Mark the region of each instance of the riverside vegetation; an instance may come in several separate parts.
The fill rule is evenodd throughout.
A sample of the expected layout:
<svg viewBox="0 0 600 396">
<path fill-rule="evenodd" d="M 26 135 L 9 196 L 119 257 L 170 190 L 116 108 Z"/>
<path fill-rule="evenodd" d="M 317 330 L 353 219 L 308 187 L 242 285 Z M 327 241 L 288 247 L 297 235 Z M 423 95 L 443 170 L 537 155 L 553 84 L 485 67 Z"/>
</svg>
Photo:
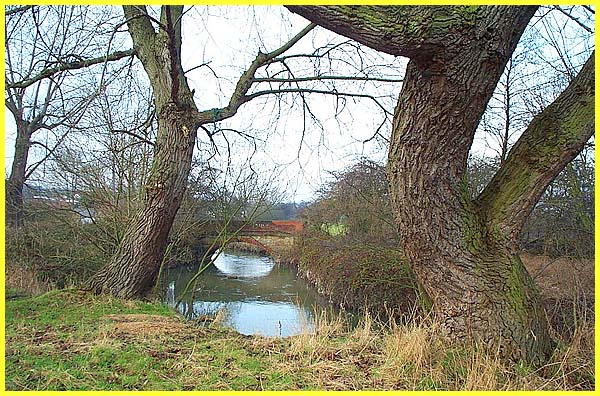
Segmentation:
<svg viewBox="0 0 600 396">
<path fill-rule="evenodd" d="M 68 289 L 49 292 L 38 296 L 16 297 L 8 290 L 6 306 L 6 382 L 8 390 L 264 390 L 288 390 L 441 389 L 481 390 L 486 389 L 594 389 L 593 342 L 593 324 L 583 316 L 568 341 L 559 344 L 550 362 L 538 369 L 521 363 L 509 364 L 480 350 L 476 346 L 459 348 L 448 346 L 439 337 L 435 321 L 428 318 L 407 322 L 377 322 L 368 315 L 352 330 L 339 318 L 318 318 L 315 332 L 284 339 L 244 336 L 215 324 L 201 328 L 183 320 L 162 304 L 137 301 L 129 301 Z"/>
<path fill-rule="evenodd" d="M 376 188 L 377 179 L 362 177 L 376 165 L 362 163 L 341 176 L 304 212 L 305 230 L 299 249 L 299 271 L 336 304 L 361 312 L 359 324 L 353 327 L 340 316 L 317 317 L 314 331 L 283 339 L 242 335 L 222 326 L 217 316 L 207 328 L 185 321 L 175 312 L 157 301 L 124 300 L 77 290 L 102 263 L 110 240 L 100 240 L 89 224 L 81 224 L 63 213 L 38 211 L 34 220 L 7 236 L 6 287 L 6 385 L 8 390 L 300 390 L 352 390 L 385 389 L 416 390 L 552 389 L 585 390 L 595 389 L 594 365 L 593 260 L 564 258 L 525 253 L 521 257 L 541 290 L 556 344 L 552 358 L 541 367 L 506 360 L 475 345 L 454 346 L 441 338 L 437 320 L 428 314 L 427 299 L 420 291 L 408 267 L 397 266 L 403 261 L 396 248 L 385 199 L 376 198 L 386 191 Z M 339 200 L 349 182 L 361 192 Z M 342 213 L 354 213 L 351 218 L 343 217 Z M 339 224 L 344 226 L 328 227 L 321 224 Z"/>
</svg>

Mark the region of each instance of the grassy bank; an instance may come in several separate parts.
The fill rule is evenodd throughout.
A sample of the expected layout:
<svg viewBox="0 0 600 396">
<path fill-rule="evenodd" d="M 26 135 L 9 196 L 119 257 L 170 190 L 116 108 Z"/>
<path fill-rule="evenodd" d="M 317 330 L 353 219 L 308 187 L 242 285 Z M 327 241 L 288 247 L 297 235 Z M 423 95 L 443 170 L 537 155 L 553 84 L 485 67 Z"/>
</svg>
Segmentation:
<svg viewBox="0 0 600 396">
<path fill-rule="evenodd" d="M 302 245 L 299 268 L 301 276 L 305 278 L 322 294 L 326 296 L 335 304 L 351 310 L 361 310 L 366 308 L 372 313 L 386 315 L 391 311 L 398 312 L 409 312 L 415 305 L 424 303 L 415 278 L 406 261 L 397 248 L 384 245 L 375 241 L 356 241 L 316 234 L 318 235 L 305 237 Z"/>
<path fill-rule="evenodd" d="M 340 319 L 318 318 L 316 332 L 283 339 L 244 336 L 218 326 L 199 328 L 183 321 L 163 305 L 137 301 L 124 301 L 105 296 L 95 296 L 74 290 L 54 291 L 35 297 L 16 297 L 6 301 L 6 382 L 8 390 L 111 390 L 126 389 L 163 390 L 256 390 L 335 389 L 339 390 L 386 389 L 592 389 L 594 385 L 593 346 L 593 328 L 591 323 L 580 323 L 569 343 L 559 345 L 550 363 L 538 370 L 521 364 L 504 364 L 494 357 L 481 353 L 474 347 L 457 349 L 444 344 L 434 322 L 428 320 L 416 321 L 408 325 L 376 324 L 367 315 L 360 325 L 350 331 Z"/>
</svg>

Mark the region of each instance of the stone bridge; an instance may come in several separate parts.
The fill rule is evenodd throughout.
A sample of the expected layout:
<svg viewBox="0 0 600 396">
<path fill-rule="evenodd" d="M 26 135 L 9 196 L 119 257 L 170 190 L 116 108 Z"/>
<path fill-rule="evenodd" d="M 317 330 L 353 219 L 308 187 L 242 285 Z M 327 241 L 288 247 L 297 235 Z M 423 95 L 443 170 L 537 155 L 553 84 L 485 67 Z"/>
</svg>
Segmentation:
<svg viewBox="0 0 600 396">
<path fill-rule="evenodd" d="M 236 221 L 225 224 L 217 222 L 209 222 L 204 229 L 204 234 L 200 239 L 201 245 L 212 253 L 225 245 L 231 244 L 236 247 L 247 246 L 250 250 L 271 255 L 277 261 L 289 261 L 293 257 L 295 244 L 296 239 L 303 228 L 303 223 L 298 221 L 292 221 L 274 220 L 272 221 L 260 221 L 251 223 Z"/>
</svg>

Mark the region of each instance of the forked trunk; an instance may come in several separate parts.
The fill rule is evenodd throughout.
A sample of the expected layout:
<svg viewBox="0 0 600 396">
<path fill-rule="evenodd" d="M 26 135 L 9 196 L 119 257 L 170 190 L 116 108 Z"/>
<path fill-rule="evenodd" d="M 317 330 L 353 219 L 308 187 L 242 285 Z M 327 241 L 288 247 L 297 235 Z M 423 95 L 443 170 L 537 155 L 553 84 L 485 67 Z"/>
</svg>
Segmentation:
<svg viewBox="0 0 600 396">
<path fill-rule="evenodd" d="M 475 340 L 489 346 L 498 346 L 505 355 L 540 363 L 552 348 L 548 326 L 535 285 L 517 256 L 514 242 L 524 222 L 546 187 L 592 135 L 594 130 L 594 54 L 588 61 L 578 76 L 558 98 L 534 119 L 510 152 L 498 173 L 476 200 L 471 200 L 466 185 L 466 163 L 477 126 L 505 66 L 537 7 L 495 6 L 286 6 L 291 10 L 322 26 L 388 54 L 411 57 L 395 112 L 388 161 L 391 197 L 403 249 L 418 278 L 430 296 L 448 337 L 455 340 Z"/>
<path fill-rule="evenodd" d="M 455 44 L 449 43 L 441 54 L 426 61 L 416 59 L 409 62 L 395 114 L 388 163 L 392 201 L 398 225 L 402 247 L 418 279 L 431 299 L 446 336 L 453 341 L 478 343 L 486 347 L 497 348 L 506 356 L 541 362 L 550 351 L 552 345 L 545 316 L 537 290 L 514 250 L 510 236 L 498 230 L 498 224 L 491 222 L 470 197 L 467 189 L 466 172 L 467 159 L 476 128 L 499 78 L 533 10 L 515 8 L 501 9 L 489 8 L 483 16 L 494 30 L 476 30 L 470 35 L 462 35 Z"/>
<path fill-rule="evenodd" d="M 490 75 L 499 76 L 503 64 L 491 62 L 484 52 L 473 51 L 445 63 L 443 72 L 432 73 L 428 66 L 410 61 L 396 111 L 388 162 L 392 200 L 399 228 L 402 247 L 417 277 L 432 300 L 435 311 L 448 338 L 458 341 L 474 341 L 498 350 L 504 356 L 536 363 L 542 363 L 551 352 L 553 344 L 539 294 L 535 285 L 518 256 L 516 240 L 524 222 L 546 187 L 567 163 L 579 152 L 594 131 L 594 54 L 586 63 L 579 74 L 559 97 L 532 121 L 512 150 L 501 168 L 477 199 L 472 200 L 468 191 L 465 171 L 467 157 L 475 129 L 496 81 Z"/>
<path fill-rule="evenodd" d="M 462 209 L 449 204 L 448 194 L 438 195 L 439 190 L 430 192 L 426 199 L 409 204 L 405 201 L 395 203 L 401 225 L 401 241 L 403 249 L 418 279 L 432 301 L 436 317 L 440 320 L 444 334 L 450 341 L 468 344 L 474 342 L 493 353 L 499 352 L 502 357 L 541 363 L 549 356 L 553 345 L 537 288 L 509 241 L 483 221 L 474 206 L 464 200 Z M 406 224 L 419 216 L 419 230 Z M 464 196 L 468 196 L 465 185 Z"/>
<path fill-rule="evenodd" d="M 106 293 L 121 297 L 144 297 L 152 290 L 167 246 L 169 232 L 184 195 L 190 170 L 198 122 L 196 118 L 197 110 L 193 101 L 193 94 L 190 90 L 181 67 L 181 21 L 183 6 L 163 6 L 161 10 L 161 28 L 156 32 L 145 6 L 123 6 L 124 12 L 137 56 L 141 61 L 149 77 L 153 90 L 158 123 L 157 137 L 154 148 L 154 157 L 147 184 L 144 188 L 144 202 L 132 221 L 125 230 L 123 239 L 111 261 L 90 279 L 89 287 L 97 293 Z"/>
<path fill-rule="evenodd" d="M 117 251 L 110 262 L 91 279 L 90 286 L 93 291 L 127 298 L 134 297 L 143 297 L 152 289 L 167 246 L 167 238 L 177 211 L 183 198 L 190 169 L 195 139 L 195 121 L 191 118 L 189 109 L 178 108 L 175 104 L 168 104 L 159 116 L 158 139 L 155 146 L 155 155 L 148 183 L 145 187 L 144 205 L 128 226 Z"/>
</svg>

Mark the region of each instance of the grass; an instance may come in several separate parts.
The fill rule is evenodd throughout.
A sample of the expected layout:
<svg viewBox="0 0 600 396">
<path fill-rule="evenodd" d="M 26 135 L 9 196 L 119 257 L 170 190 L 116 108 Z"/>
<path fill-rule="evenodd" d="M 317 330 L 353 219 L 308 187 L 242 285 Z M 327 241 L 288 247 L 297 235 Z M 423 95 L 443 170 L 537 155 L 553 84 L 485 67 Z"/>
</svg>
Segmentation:
<svg viewBox="0 0 600 396">
<path fill-rule="evenodd" d="M 559 345 L 552 360 L 544 367 L 535 369 L 522 364 L 508 364 L 479 351 L 477 347 L 459 348 L 448 346 L 439 337 L 435 321 L 427 319 L 405 323 L 378 323 L 366 314 L 358 326 L 350 329 L 340 317 L 320 317 L 316 319 L 316 331 L 285 339 L 245 336 L 217 326 L 199 328 L 185 322 L 164 305 L 138 301 L 125 301 L 106 296 L 96 296 L 76 290 L 63 290 L 30 297 L 14 292 L 6 303 L 6 385 L 9 390 L 334 390 L 399 389 L 408 390 L 455 389 L 460 390 L 501 389 L 594 389 L 593 340 L 593 323 L 579 323 L 570 342 Z"/>
<path fill-rule="evenodd" d="M 198 389 L 260 389 L 259 377 L 264 368 L 264 361 L 250 347 L 250 341 L 243 336 L 223 329 L 195 328 L 183 322 L 168 308 L 162 305 L 136 301 L 124 301 L 104 296 L 96 296 L 73 290 L 51 292 L 37 297 L 21 298 L 6 302 L 6 380 L 8 390 L 130 390 L 143 389 L 147 390 Z"/>
</svg>

